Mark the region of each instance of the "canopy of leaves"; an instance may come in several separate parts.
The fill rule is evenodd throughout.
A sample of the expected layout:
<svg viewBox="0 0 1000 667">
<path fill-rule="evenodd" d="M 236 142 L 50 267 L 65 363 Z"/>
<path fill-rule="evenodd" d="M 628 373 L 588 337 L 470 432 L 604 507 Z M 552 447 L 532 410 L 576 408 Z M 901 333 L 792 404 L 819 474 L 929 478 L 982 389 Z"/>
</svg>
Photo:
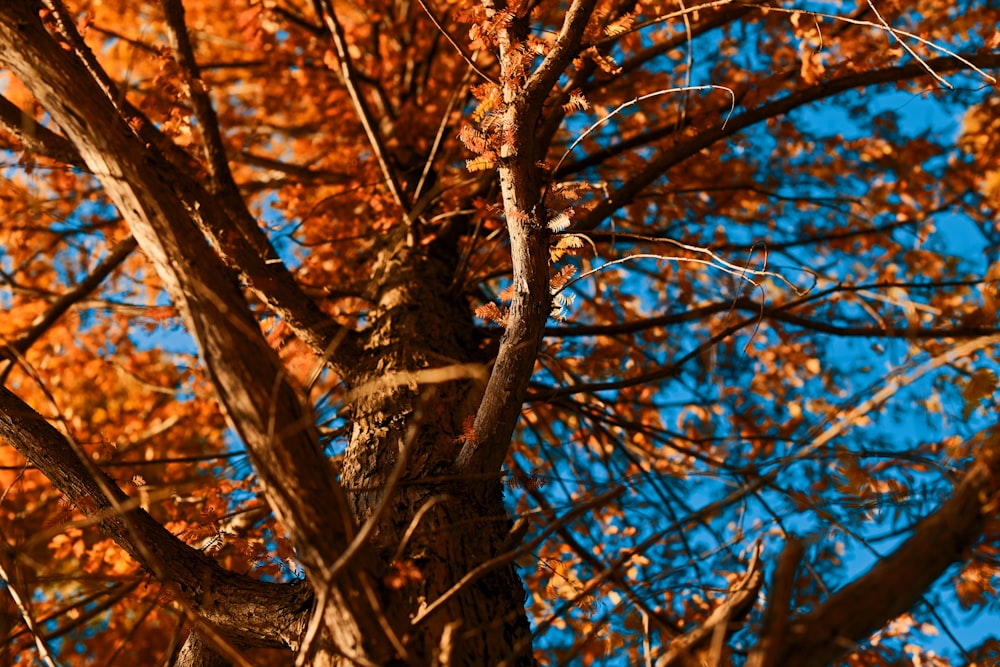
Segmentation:
<svg viewBox="0 0 1000 667">
<path fill-rule="evenodd" d="M 786 608 L 805 615 L 898 545 L 947 498 L 972 462 L 1000 446 L 996 429 L 1000 227 L 1000 98 L 993 75 L 1000 66 L 1000 8 L 988 1 L 769 2 L 603 1 L 571 4 L 587 14 L 576 35 L 568 34 L 567 3 L 554 1 L 382 0 L 336 3 L 335 25 L 320 0 L 216 1 L 179 0 L 54 0 L 40 3 L 49 29 L 72 51 L 78 33 L 113 88 L 117 107 L 226 206 L 245 203 L 301 290 L 333 323 L 362 332 L 372 326 L 374 267 L 392 235 L 407 234 L 415 247 L 458 249 L 442 283 L 474 322 L 487 361 L 519 313 L 511 225 L 530 213 L 544 223 L 551 309 L 504 468 L 507 507 L 526 531 L 517 562 L 525 582 L 536 657 L 543 664 L 641 664 L 667 656 L 671 639 L 701 625 L 732 592 L 759 547 L 769 579 L 787 542 L 803 549 Z M 0 202 L 0 367 L 6 385 L 60 430 L 93 469 L 101 469 L 165 528 L 231 570 L 272 582 L 298 579 L 303 571 L 285 529 L 274 517 L 238 433 L 227 426 L 212 372 L 150 257 L 136 250 L 130 226 L 23 80 L 0 69 Z M 172 652 L 185 635 L 184 611 L 158 582 L 6 442 L 0 448 L 0 563 L 11 599 L 3 601 L 0 661 L 32 661 L 41 650 L 65 665 L 143 664 Z M 1000 529 L 994 504 L 975 548 L 913 607 L 852 649 L 850 665 L 990 663 L 997 640 L 959 632 L 956 614 L 996 621 Z M 272 277 L 242 273 L 240 285 L 267 341 L 313 407 L 327 455 L 342 456 L 352 428 L 346 374 L 266 299 Z M 515 132 L 539 183 L 534 211 L 507 208 L 497 174 Z M 537 99 L 531 128 L 507 125 L 510 82 L 529 83 L 567 42 L 574 45 Z M 744 664 L 765 620 L 758 604 L 743 627 L 706 664 Z M 420 576 L 402 563 L 398 578 Z"/>
</svg>

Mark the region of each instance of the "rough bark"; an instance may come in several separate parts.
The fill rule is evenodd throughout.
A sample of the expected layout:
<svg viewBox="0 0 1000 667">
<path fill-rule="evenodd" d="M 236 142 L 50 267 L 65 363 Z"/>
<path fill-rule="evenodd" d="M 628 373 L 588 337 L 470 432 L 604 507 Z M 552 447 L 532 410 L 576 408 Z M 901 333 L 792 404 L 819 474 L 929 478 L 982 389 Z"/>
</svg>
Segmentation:
<svg viewBox="0 0 1000 667">
<path fill-rule="evenodd" d="M 399 582 L 409 614 L 420 619 L 412 631 L 415 658 L 454 664 L 530 664 L 530 636 L 523 606 L 523 587 L 511 562 L 497 568 L 456 591 L 448 592 L 467 572 L 496 555 L 511 526 L 503 502 L 498 465 L 490 474 L 466 475 L 455 463 L 486 381 L 467 304 L 448 289 L 455 259 L 452 249 L 436 245 L 429 250 L 410 246 L 402 230 L 383 248 L 375 269 L 379 279 L 371 330 L 350 408 L 353 428 L 341 478 L 360 522 L 374 522 L 372 541 L 380 557 L 391 568 L 417 567 L 417 579 Z M 420 611 L 437 602 L 433 611 L 425 615 Z"/>
<path fill-rule="evenodd" d="M 173 663 L 173 667 L 227 667 L 230 663 L 211 648 L 211 646 L 202 639 L 196 631 L 192 631 L 186 639 Z"/>
</svg>

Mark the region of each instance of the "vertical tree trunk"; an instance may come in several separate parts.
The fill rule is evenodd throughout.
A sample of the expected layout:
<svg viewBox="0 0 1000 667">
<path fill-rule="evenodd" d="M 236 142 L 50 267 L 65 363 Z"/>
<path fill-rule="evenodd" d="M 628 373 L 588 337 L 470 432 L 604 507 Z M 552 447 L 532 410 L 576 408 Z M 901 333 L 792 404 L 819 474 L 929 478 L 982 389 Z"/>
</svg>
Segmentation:
<svg viewBox="0 0 1000 667">
<path fill-rule="evenodd" d="M 373 542 L 417 625 L 407 630 L 415 645 L 407 647 L 422 661 L 459 665 L 532 664 L 529 625 L 524 611 L 524 587 L 512 564 L 488 569 L 455 591 L 449 592 L 462 578 L 499 553 L 511 526 L 504 506 L 500 472 L 469 479 L 456 474 L 454 464 L 480 399 L 487 370 L 476 360 L 480 354 L 468 304 L 450 289 L 455 264 L 453 253 L 439 246 L 410 248 L 404 234 L 395 234 L 384 247 L 375 265 L 378 289 L 363 361 L 352 379 L 352 400 L 348 408 L 353 425 L 341 478 L 360 525 L 374 521 Z M 425 615 L 421 613 L 445 595 L 449 597 Z"/>
</svg>

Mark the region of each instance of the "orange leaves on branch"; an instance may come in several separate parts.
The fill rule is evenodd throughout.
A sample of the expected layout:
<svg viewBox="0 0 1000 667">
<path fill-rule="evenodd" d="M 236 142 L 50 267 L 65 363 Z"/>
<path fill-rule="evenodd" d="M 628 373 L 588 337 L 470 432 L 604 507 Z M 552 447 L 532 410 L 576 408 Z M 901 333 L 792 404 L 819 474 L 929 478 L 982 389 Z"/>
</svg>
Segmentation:
<svg viewBox="0 0 1000 667">
<path fill-rule="evenodd" d="M 574 254 L 575 249 L 576 250 L 585 246 L 585 237 L 573 234 L 567 234 L 559 236 L 555 244 L 550 247 L 550 262 L 555 263 L 567 255 Z"/>
<path fill-rule="evenodd" d="M 583 57 L 589 59 L 596 64 L 599 69 L 606 74 L 611 75 L 615 75 L 621 72 L 621 67 L 615 62 L 613 58 L 602 53 L 595 47 L 590 47 L 583 53 Z"/>
<path fill-rule="evenodd" d="M 568 115 L 574 112 L 589 109 L 590 105 L 582 92 L 578 90 L 575 90 L 570 93 L 569 99 L 563 106 L 563 111 Z"/>
<path fill-rule="evenodd" d="M 493 10 L 492 16 L 477 21 L 469 30 L 469 49 L 474 50 L 483 48 L 488 49 L 497 46 L 497 37 L 500 31 L 508 29 L 516 19 L 515 13 L 507 8 L 500 10 Z"/>
<path fill-rule="evenodd" d="M 475 313 L 476 317 L 492 322 L 501 326 L 506 326 L 506 322 L 508 315 L 506 307 L 502 310 L 493 301 L 476 308 Z"/>
</svg>

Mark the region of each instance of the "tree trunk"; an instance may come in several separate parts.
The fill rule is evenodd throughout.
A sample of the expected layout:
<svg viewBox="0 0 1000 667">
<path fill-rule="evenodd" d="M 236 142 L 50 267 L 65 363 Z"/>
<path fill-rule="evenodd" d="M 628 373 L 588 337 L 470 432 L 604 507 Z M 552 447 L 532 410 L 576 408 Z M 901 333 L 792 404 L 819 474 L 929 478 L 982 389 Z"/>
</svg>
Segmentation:
<svg viewBox="0 0 1000 667">
<path fill-rule="evenodd" d="M 494 557 L 505 543 L 510 529 L 499 473 L 472 477 L 456 474 L 455 460 L 470 430 L 486 377 L 467 303 L 450 289 L 455 256 L 439 242 L 429 247 L 411 246 L 403 233 L 388 240 L 376 262 L 377 292 L 363 360 L 352 382 L 350 413 L 353 425 L 341 479 L 360 525 L 372 522 L 375 550 L 389 572 L 388 585 L 399 588 L 415 626 L 410 628 L 413 656 L 420 662 L 461 665 L 532 664 L 529 626 L 524 609 L 524 587 L 512 563 L 484 568 L 482 574 L 449 593 L 463 577 Z"/>
</svg>

